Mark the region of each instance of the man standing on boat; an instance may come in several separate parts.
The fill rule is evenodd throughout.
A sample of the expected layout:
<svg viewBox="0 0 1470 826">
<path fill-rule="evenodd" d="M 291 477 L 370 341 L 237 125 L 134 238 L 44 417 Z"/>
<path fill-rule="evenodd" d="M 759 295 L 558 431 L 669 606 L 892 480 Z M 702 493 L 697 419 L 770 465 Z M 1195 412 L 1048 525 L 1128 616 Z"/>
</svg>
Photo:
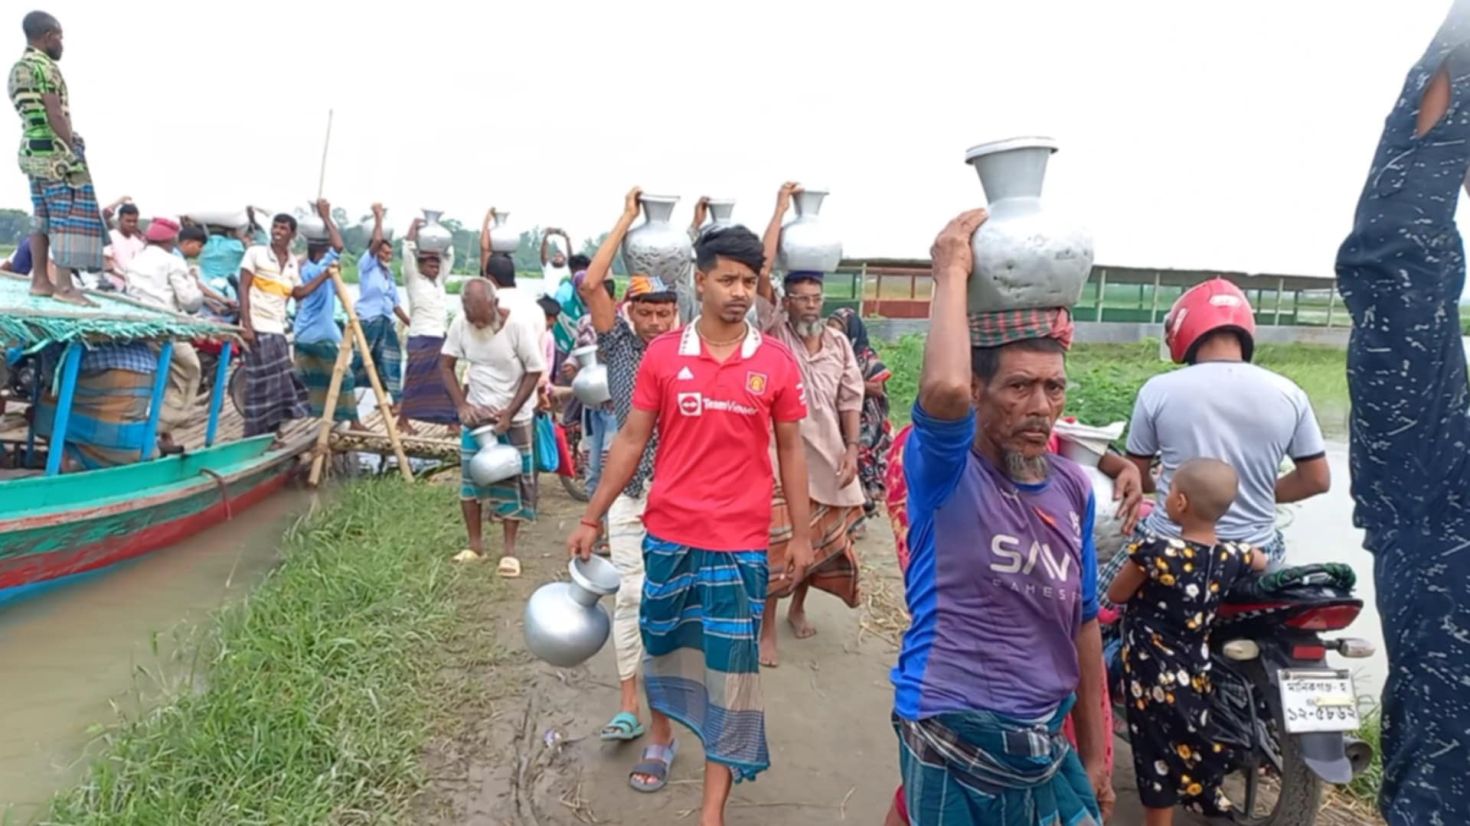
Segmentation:
<svg viewBox="0 0 1470 826">
<path fill-rule="evenodd" d="M 248 249 L 241 263 L 240 292 L 241 323 L 246 349 L 242 360 L 246 375 L 246 396 L 244 417 L 244 435 L 248 437 L 270 433 L 277 434 L 281 425 L 288 420 L 307 417 L 310 413 L 306 388 L 294 369 L 290 346 L 285 333 L 287 300 L 291 298 L 302 299 L 322 286 L 329 278 L 330 270 L 325 267 L 309 282 L 303 284 L 298 260 L 289 249 L 297 230 L 297 222 L 290 214 L 275 215 L 271 225 L 269 245 L 256 245 Z M 318 211 L 324 221 L 331 225 L 330 212 L 325 199 L 317 202 Z"/>
<path fill-rule="evenodd" d="M 102 270 L 107 233 L 86 161 L 84 140 L 72 131 L 67 86 L 57 65 L 63 53 L 63 35 L 60 23 L 49 13 L 34 11 L 24 17 L 23 28 L 28 44 L 20 60 L 11 68 L 8 84 L 9 97 L 22 122 L 22 138 L 19 151 L 19 167 L 29 180 L 33 208 L 31 250 L 34 260 L 43 264 L 50 259 L 56 264 L 54 285 L 49 277 L 48 266 L 35 266 L 32 271 L 31 294 L 84 305 L 92 304 L 73 283 L 73 270 Z"/>
<path fill-rule="evenodd" d="M 199 310 L 204 297 L 197 280 L 184 259 L 173 252 L 181 226 L 169 217 L 154 217 L 144 235 L 145 247 L 130 259 L 124 277 L 130 295 L 171 311 L 188 314 Z M 194 416 L 196 398 L 201 379 L 201 362 L 197 351 L 189 341 L 175 340 L 170 357 L 168 384 L 159 418 L 158 448 L 163 456 L 182 452 L 184 448 L 173 441 L 173 432 L 188 425 Z"/>
<path fill-rule="evenodd" d="M 535 520 L 537 500 L 537 480 L 532 451 L 533 417 L 537 402 L 535 390 L 546 369 L 544 351 L 535 325 L 516 321 L 517 308 L 501 307 L 494 283 L 479 278 L 467 281 L 462 296 L 464 312 L 451 323 L 445 337 L 440 365 L 442 382 L 457 406 L 461 423 L 461 503 L 468 536 L 468 548 L 455 557 L 456 561 L 475 561 L 484 556 L 482 521 L 486 519 L 503 523 L 504 546 L 498 568 L 499 576 L 513 579 L 522 573 L 516 546 L 520 523 Z M 491 423 L 498 441 L 515 447 L 521 455 L 521 474 L 486 486 L 477 485 L 470 474 L 470 461 L 481 447 L 470 430 Z M 462 388 L 455 367 L 460 360 L 467 361 L 466 388 Z"/>
<path fill-rule="evenodd" d="M 442 255 L 420 250 L 417 245 L 419 228 L 424 224 L 422 218 L 414 218 L 402 245 L 403 272 L 410 317 L 398 425 L 400 432 L 415 433 L 411 420 L 446 425 L 454 437 L 459 435 L 460 426 L 455 403 L 445 386 L 440 368 L 440 362 L 449 315 L 447 292 L 443 280 L 453 268 L 454 250 L 451 245 Z"/>
<path fill-rule="evenodd" d="M 330 414 L 336 422 L 343 422 L 359 430 L 354 377 L 351 371 L 344 371 L 334 411 L 326 411 L 325 406 L 342 341 L 342 331 L 335 318 L 339 303 L 334 285 L 329 283 L 298 300 L 294 325 L 294 363 L 307 390 L 310 415 L 323 419 Z M 330 206 L 321 200 L 317 210 L 322 214 L 327 235 L 323 238 L 307 238 L 307 255 L 300 263 L 301 278 L 309 283 L 325 273 L 330 278 L 330 270 L 338 265 L 343 245 L 342 235 L 330 216 Z"/>
<path fill-rule="evenodd" d="M 631 416 L 635 380 L 648 344 L 677 324 L 676 296 L 671 287 L 653 277 L 638 275 L 629 279 L 624 310 L 620 312 L 608 290 L 612 265 L 627 232 L 638 215 L 640 190 L 635 188 L 626 196 L 624 213 L 597 251 L 578 288 L 587 309 L 598 349 L 598 361 L 605 365 L 616 425 L 619 429 Z M 602 729 L 603 740 L 635 740 L 645 732 L 639 716 L 637 677 L 644 655 L 639 618 L 644 579 L 643 544 L 646 533 L 643 522 L 657 441 L 657 434 L 652 434 L 628 482 L 608 509 L 608 544 L 612 562 L 621 574 L 613 616 L 613 639 L 621 692 L 619 712 Z"/>
<path fill-rule="evenodd" d="M 703 315 L 681 332 L 664 334 L 648 344 L 637 378 L 630 413 L 615 439 L 599 486 L 568 543 L 569 552 L 585 559 L 593 552 L 604 516 L 632 480 L 656 426 L 659 436 L 652 483 L 644 515 L 644 596 L 640 609 L 646 690 L 652 718 L 650 743 L 630 774 L 630 786 L 641 792 L 655 792 L 665 787 L 677 752 L 671 721 L 676 719 L 691 729 L 704 745 L 705 765 L 701 826 L 721 826 L 733 780 L 752 780 L 770 764 L 759 672 L 759 637 L 768 583 L 767 559 L 774 475 L 769 448 L 774 429 L 782 487 L 800 491 L 808 483 L 799 422 L 807 413 L 800 373 L 786 346 L 745 323 L 765 260 L 761 240 L 739 226 L 707 232 L 695 247 Z M 805 497 L 790 503 L 794 528 L 785 575 L 799 582 L 811 560 Z"/>
<path fill-rule="evenodd" d="M 1351 467 L 1355 523 L 1365 531 L 1364 545 L 1374 556 L 1374 579 L 1388 657 L 1388 678 L 1383 689 L 1381 814 L 1390 826 L 1470 823 L 1470 606 L 1470 394 L 1458 305 L 1465 286 L 1465 254 L 1455 215 L 1470 161 L 1470 1 L 1457 0 L 1434 41 L 1410 72 L 1388 116 L 1357 206 L 1352 230 L 1339 249 L 1336 266 L 1338 288 L 1354 321 L 1346 361 L 1351 401 Z"/>
<path fill-rule="evenodd" d="M 780 307 L 769 275 L 777 255 L 782 221 L 799 186 L 789 182 L 780 189 L 777 206 L 764 236 L 765 267 L 758 282 L 757 321 L 761 329 L 792 350 L 806 391 L 808 414 L 800 424 L 810 482 L 799 490 L 777 489 L 769 557 L 773 571 L 783 570 L 786 545 L 791 536 L 789 498 L 808 497 L 813 561 L 805 579 L 773 581 L 767 607 L 767 620 L 762 626 L 761 665 L 772 668 L 779 664 L 776 610 L 780 597 L 792 596 L 786 618 L 798 640 L 817 633 L 808 622 L 803 605 L 812 584 L 856 608 L 858 601 L 858 567 L 850 531 L 863 517 L 864 493 L 857 479 L 857 459 L 864 384 L 861 370 L 847 337 L 828 325 L 823 317 L 823 272 L 787 272 Z"/>
<path fill-rule="evenodd" d="M 355 306 L 380 382 L 386 391 L 397 396 L 400 391 L 400 343 L 395 326 L 395 318 L 409 328 L 413 321 L 400 305 L 398 291 L 392 268 L 393 247 L 384 235 L 383 222 L 384 208 L 379 202 L 372 205 L 374 224 L 368 247 L 358 261 L 359 292 Z M 355 374 L 359 385 L 371 386 L 359 355 L 355 362 Z"/>
</svg>

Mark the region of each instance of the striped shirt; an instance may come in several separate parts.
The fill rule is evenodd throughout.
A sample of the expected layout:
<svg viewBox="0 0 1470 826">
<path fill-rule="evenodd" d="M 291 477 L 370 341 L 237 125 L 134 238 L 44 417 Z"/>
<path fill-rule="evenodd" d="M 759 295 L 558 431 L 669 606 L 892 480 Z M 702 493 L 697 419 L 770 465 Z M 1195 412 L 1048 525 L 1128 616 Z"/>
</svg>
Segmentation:
<svg viewBox="0 0 1470 826">
<path fill-rule="evenodd" d="M 270 246 L 258 245 L 249 248 L 240 264 L 241 270 L 250 272 L 253 277 L 249 299 L 250 322 L 256 333 L 285 334 L 286 306 L 294 288 L 302 283 L 297 258 L 288 252 L 284 267 Z"/>
</svg>

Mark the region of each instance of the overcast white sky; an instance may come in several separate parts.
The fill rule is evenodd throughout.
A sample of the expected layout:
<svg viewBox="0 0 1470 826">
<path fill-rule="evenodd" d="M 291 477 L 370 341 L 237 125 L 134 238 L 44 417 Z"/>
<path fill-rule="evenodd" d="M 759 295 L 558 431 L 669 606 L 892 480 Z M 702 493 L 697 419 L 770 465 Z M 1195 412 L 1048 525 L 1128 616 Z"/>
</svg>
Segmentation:
<svg viewBox="0 0 1470 826">
<path fill-rule="evenodd" d="M 982 189 L 962 154 L 972 144 L 1018 134 L 1052 134 L 1062 143 L 1047 180 L 1047 199 L 1087 219 L 1102 263 L 1329 275 L 1385 116 L 1410 66 L 1427 47 L 1448 0 L 1238 0 L 1233 3 L 976 1 L 865 4 L 792 0 L 459 3 L 422 1 L 386 6 L 295 3 L 288 8 L 157 1 L 146 5 L 65 0 L 44 5 L 63 22 L 74 125 L 86 138 L 101 199 L 131 194 L 146 215 L 251 202 L 280 210 L 315 195 L 327 109 L 336 109 L 325 193 L 356 218 L 376 199 L 388 205 L 390 222 L 403 227 L 419 207 L 434 207 L 473 225 L 491 204 L 511 211 L 514 225 L 563 225 L 580 240 L 612 225 L 628 186 L 681 195 L 680 223 L 700 194 L 737 198 L 736 220 L 763 227 L 779 184 L 789 178 L 831 189 L 823 214 L 842 230 L 847 255 L 919 256 L 953 213 L 983 203 Z M 24 178 L 7 162 L 0 176 L 0 206 L 29 207 Z M 19 5 L 6 12 L 13 52 L 22 49 Z"/>
</svg>

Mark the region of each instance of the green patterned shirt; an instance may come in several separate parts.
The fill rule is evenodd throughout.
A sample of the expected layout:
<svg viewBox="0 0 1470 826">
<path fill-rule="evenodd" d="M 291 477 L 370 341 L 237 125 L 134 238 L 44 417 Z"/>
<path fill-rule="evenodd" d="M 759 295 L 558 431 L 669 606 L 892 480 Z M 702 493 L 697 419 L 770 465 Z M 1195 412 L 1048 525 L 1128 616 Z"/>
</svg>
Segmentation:
<svg viewBox="0 0 1470 826">
<path fill-rule="evenodd" d="M 22 137 L 18 154 L 20 170 L 32 178 L 48 180 L 65 180 L 72 183 L 85 183 L 88 179 L 85 163 L 72 148 L 61 142 L 50 124 L 44 102 L 44 95 L 58 94 L 63 116 L 70 120 L 68 94 L 65 82 L 56 63 L 41 50 L 28 46 L 20 60 L 14 65 L 9 75 L 8 88 L 9 97 L 22 122 Z"/>
</svg>

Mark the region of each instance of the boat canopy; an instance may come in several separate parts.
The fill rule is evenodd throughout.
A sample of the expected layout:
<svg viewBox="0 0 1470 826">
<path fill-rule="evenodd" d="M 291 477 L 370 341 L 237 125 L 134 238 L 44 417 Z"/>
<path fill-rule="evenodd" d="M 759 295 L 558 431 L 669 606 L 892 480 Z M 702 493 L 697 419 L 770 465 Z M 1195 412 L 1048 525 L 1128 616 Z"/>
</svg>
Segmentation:
<svg viewBox="0 0 1470 826">
<path fill-rule="evenodd" d="M 83 307 L 29 294 L 29 278 L 6 275 L 0 278 L 0 345 L 29 352 L 53 343 L 184 339 L 236 340 L 240 332 L 239 328 L 154 307 L 125 296 L 90 291 L 86 294 L 97 306 Z"/>
</svg>

